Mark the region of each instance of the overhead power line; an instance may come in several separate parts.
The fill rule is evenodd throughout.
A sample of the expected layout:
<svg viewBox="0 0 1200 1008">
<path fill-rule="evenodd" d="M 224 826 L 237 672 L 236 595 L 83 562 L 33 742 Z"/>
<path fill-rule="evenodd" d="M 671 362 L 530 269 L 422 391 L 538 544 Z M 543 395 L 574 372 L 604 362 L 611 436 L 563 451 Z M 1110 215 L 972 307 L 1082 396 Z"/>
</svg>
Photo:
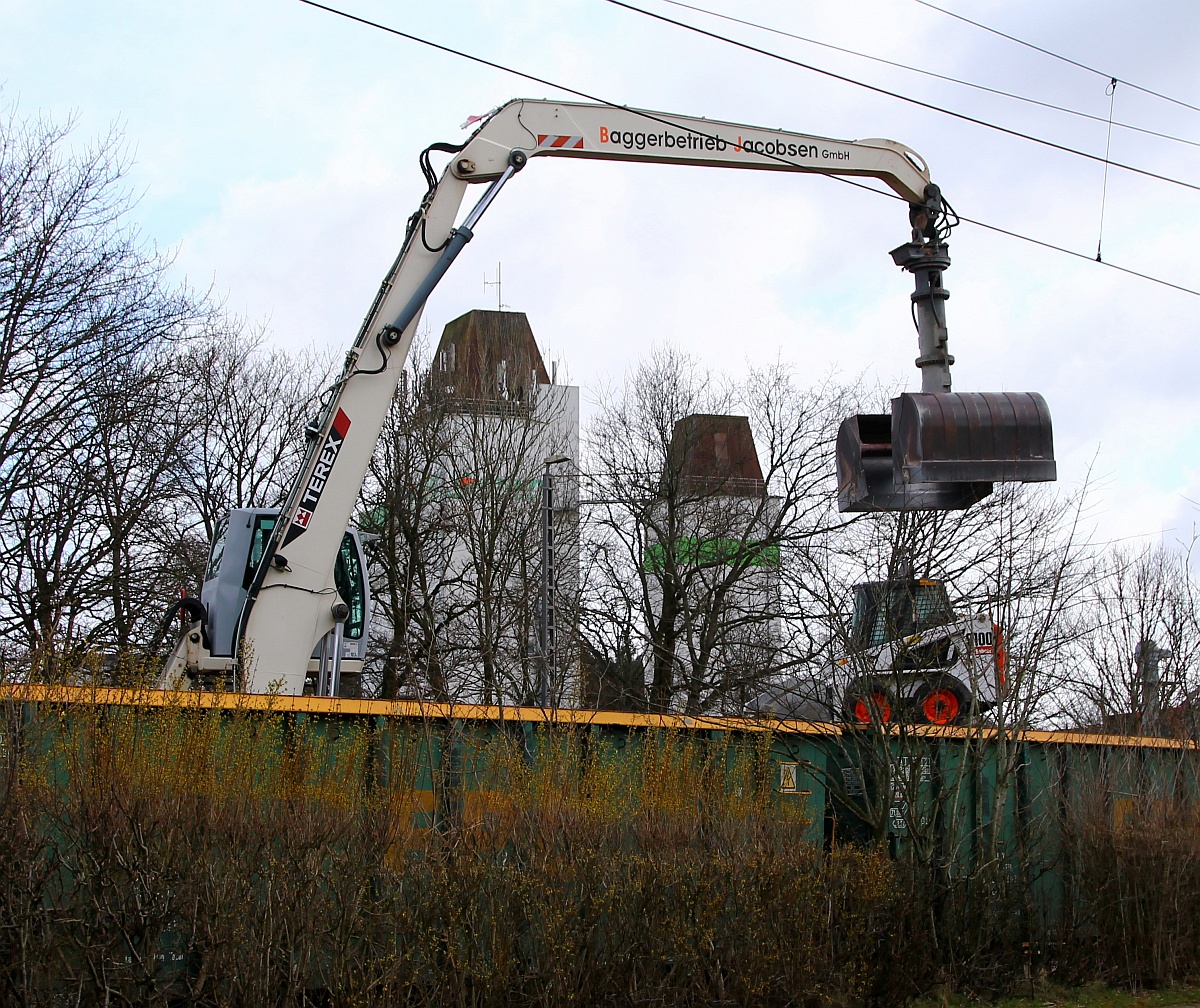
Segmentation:
<svg viewBox="0 0 1200 1008">
<path fill-rule="evenodd" d="M 670 121 L 643 110 L 634 109 L 559 83 L 387 26 L 313 0 L 298 0 L 298 2 L 343 18 L 457 57 L 489 67 L 532 82 L 541 84 L 590 101 L 641 116 L 645 119 L 669 126 L 675 125 Z M 962 221 L 1055 251 L 1094 262 L 1090 256 L 1012 231 L 960 216 Z M 1192 295 L 1200 296 L 1200 292 L 1165 280 L 1108 262 L 1103 260 L 1099 265 Z M 831 175 L 826 177 L 890 198 L 904 202 L 902 197 L 844 177 Z M 778 163 L 801 167 L 798 163 L 781 156 L 764 153 L 760 156 Z"/>
<path fill-rule="evenodd" d="M 1083 253 L 1034 238 L 974 219 L 959 215 L 960 222 L 970 224 L 997 233 L 1022 240 L 1057 252 L 1110 268 L 1129 275 L 1171 288 L 1184 293 L 1200 296 L 1200 291 L 1167 281 L 1157 277 L 1095 258 L 1091 254 Z"/>
<path fill-rule="evenodd" d="M 622 0 L 605 0 L 611 4 L 757 54 L 829 77 L 933 111 L 1063 152 L 1200 192 L 1200 185 L 1194 184 L 1120 162 L 1107 160 L 1103 157 L 955 111 L 818 67 L 748 43 L 633 5 Z"/>
<path fill-rule="evenodd" d="M 938 6 L 926 0 L 915 0 L 915 2 L 985 31 L 1102 77 L 1108 80 L 1114 80 L 1131 88 L 1194 111 L 1200 111 L 1200 107 L 1133 83 L 1124 78 L 1098 69 L 984 24 Z"/>
<path fill-rule="evenodd" d="M 1200 290 L 1193 289 L 1147 274 L 1111 263 L 1077 251 L 959 214 L 955 211 L 957 221 L 1033 244 L 1037 246 L 1096 264 L 1191 295 L 1200 296 Z M 903 201 L 903 197 L 842 176 L 828 176 L 836 181 L 872 192 L 885 197 Z"/>
<path fill-rule="evenodd" d="M 1200 142 L 1123 122 L 1112 120 L 1101 116 L 943 74 L 865 53 L 708 9 L 678 0 L 661 0 L 661 2 L 716 18 L 899 69 L 920 75 L 1078 117 L 1106 124 L 1131 131 L 1193 146 L 1200 146 Z"/>
</svg>

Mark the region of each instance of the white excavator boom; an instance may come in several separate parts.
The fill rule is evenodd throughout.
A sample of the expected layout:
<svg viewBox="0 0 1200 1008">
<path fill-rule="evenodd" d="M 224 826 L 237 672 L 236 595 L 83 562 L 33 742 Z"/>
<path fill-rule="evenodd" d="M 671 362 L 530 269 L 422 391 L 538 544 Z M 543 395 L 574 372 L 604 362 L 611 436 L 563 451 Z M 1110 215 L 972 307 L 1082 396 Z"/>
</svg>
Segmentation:
<svg viewBox="0 0 1200 1008">
<path fill-rule="evenodd" d="M 887 139 L 841 140 L 651 111 L 590 104 L 516 100 L 501 107 L 492 114 L 451 164 L 452 174 L 475 181 L 493 179 L 504 173 L 511 150 L 518 149 L 530 156 L 550 156 L 815 173 L 879 178 L 910 203 L 922 204 L 931 177 L 920 156 L 902 144 Z"/>
</svg>

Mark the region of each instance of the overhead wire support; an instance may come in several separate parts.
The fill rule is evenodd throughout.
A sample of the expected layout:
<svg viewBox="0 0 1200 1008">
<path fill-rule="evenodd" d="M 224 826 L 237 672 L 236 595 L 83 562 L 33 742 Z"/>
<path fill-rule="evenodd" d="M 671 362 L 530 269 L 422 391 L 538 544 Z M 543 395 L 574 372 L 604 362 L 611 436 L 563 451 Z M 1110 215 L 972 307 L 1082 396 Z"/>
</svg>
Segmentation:
<svg viewBox="0 0 1200 1008">
<path fill-rule="evenodd" d="M 605 0 L 610 4 L 758 54 L 924 108 L 1034 143 L 1097 162 L 1110 164 L 1114 167 L 1200 192 L 1200 184 L 1195 184 L 1120 162 L 1108 161 L 1103 157 L 955 111 L 801 61 L 637 6 L 620 0 Z"/>
<path fill-rule="evenodd" d="M 965 216 L 953 211 L 955 224 L 967 224 L 1023 241 L 1053 251 L 1076 258 L 1095 263 L 1128 275 L 1154 283 L 1191 295 L 1200 296 L 1200 291 L 1103 260 L 1097 260 L 1091 255 Z M 900 196 L 842 176 L 828 176 L 834 181 L 866 190 L 891 199 L 902 200 Z"/>
<path fill-rule="evenodd" d="M 1106 92 L 1110 99 L 1109 124 L 1106 138 L 1105 163 L 1103 175 L 1096 258 L 1096 262 L 1102 262 L 1102 244 L 1105 210 L 1109 161 L 1112 133 L 1112 117 L 1115 101 L 1115 96 L 1118 80 L 1114 76 L 1107 87 Z"/>
<path fill-rule="evenodd" d="M 1107 79 L 1123 84 L 1130 88 L 1194 111 L 1200 111 L 1200 107 L 1139 85 L 1060 54 L 936 5 L 926 0 L 913 0 L 917 3 L 980 29 Z"/>
<path fill-rule="evenodd" d="M 1047 109 L 1159 138 L 1193 146 L 1200 146 L 1200 142 L 1123 122 L 1101 116 L 943 74 L 829 43 L 677 0 L 660 0 L 660 2 L 762 31 L 931 78 Z"/>
<path fill-rule="evenodd" d="M 356 23 L 388 33 L 436 50 L 486 66 L 523 79 L 557 89 L 569 94 L 616 109 L 624 109 L 648 120 L 669 126 L 674 124 L 649 112 L 632 108 L 550 80 L 387 26 L 322 3 L 317 0 L 296 0 L 298 2 Z M 962 216 L 960 221 L 1077 258 L 1093 261 L 1092 256 L 1009 230 Z M 1135 270 L 1108 262 L 1100 262 L 1105 267 L 1195 296 L 1200 296 L 1200 292 Z M 901 196 L 840 176 L 827 176 L 835 181 L 844 183 L 890 199 L 903 200 Z M 784 164 L 797 164 L 784 157 L 763 152 L 760 156 Z"/>
</svg>

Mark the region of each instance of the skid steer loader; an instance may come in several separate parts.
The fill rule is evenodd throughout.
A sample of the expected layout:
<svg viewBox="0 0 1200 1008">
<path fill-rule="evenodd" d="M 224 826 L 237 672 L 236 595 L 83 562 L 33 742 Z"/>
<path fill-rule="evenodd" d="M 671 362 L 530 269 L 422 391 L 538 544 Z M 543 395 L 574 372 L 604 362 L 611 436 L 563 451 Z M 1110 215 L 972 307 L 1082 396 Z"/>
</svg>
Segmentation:
<svg viewBox="0 0 1200 1008">
<path fill-rule="evenodd" d="M 829 664 L 816 674 L 796 678 L 764 692 L 749 704 L 748 714 L 867 725 L 900 722 L 947 725 L 968 723 L 995 706 L 1007 692 L 1006 657 L 1000 627 L 984 612 L 961 617 L 952 610 L 944 583 L 928 579 L 899 578 L 855 585 L 853 615 L 844 638 L 838 641 Z"/>
</svg>

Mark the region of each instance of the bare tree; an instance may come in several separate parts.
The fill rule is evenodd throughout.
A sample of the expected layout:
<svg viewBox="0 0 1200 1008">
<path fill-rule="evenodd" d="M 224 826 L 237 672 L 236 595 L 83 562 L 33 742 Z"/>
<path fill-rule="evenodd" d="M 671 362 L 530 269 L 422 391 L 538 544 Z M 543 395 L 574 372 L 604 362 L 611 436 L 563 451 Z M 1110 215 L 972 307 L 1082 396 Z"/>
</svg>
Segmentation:
<svg viewBox="0 0 1200 1008">
<path fill-rule="evenodd" d="M 1063 721 L 1110 732 L 1194 736 L 1196 724 L 1194 707 L 1200 687 L 1195 668 L 1200 660 L 1200 592 L 1190 568 L 1190 553 L 1155 544 L 1138 548 L 1118 547 L 1096 556 L 1090 568 L 1084 604 L 1074 616 L 1073 625 L 1078 630 L 1078 643 L 1073 653 L 1069 688 L 1064 691 Z"/>
<path fill-rule="evenodd" d="M 536 702 L 539 657 L 535 640 L 539 577 L 541 483 L 545 460 L 571 450 L 571 389 L 549 382 L 526 322 L 515 313 L 474 312 L 448 325 L 442 348 L 430 359 L 418 348 L 384 430 L 365 491 L 360 525 L 375 534 L 373 583 L 381 612 L 375 635 L 380 691 L 386 696 L 407 695 L 459 701 L 507 704 Z M 562 552 L 571 557 L 569 510 L 559 510 L 556 523 Z M 557 646 L 559 671 L 572 665 L 570 634 L 560 636 Z M 560 566 L 559 594 L 573 594 L 572 562 Z M 566 676 L 559 674 L 552 693 L 560 701 Z"/>
<path fill-rule="evenodd" d="M 165 280 L 166 261 L 147 248 L 125 218 L 130 202 L 123 180 L 127 165 L 116 133 L 88 146 L 68 146 L 71 122 L 61 126 L 43 119 L 21 118 L 14 105 L 0 114 L 0 485 L 0 513 L 14 494 L 28 488 L 61 459 L 63 429 L 71 424 L 82 388 L 103 380 L 107 367 L 175 334 L 204 310 L 186 290 L 170 287 Z"/>
<path fill-rule="evenodd" d="M 166 260 L 144 245 L 128 218 L 131 202 L 123 182 L 127 164 L 116 133 L 86 147 L 71 143 L 70 126 L 19 116 L 14 106 L 0 117 L 0 536 L 0 628 L 12 649 L 30 657 L 30 668 L 113 667 L 116 657 L 147 642 L 171 598 L 197 588 L 208 543 L 229 506 L 276 504 L 302 449 L 304 419 L 329 367 L 311 354 L 292 357 L 262 349 L 263 336 L 206 299 L 168 281 Z"/>
<path fill-rule="evenodd" d="M 799 557 L 802 576 L 794 583 L 803 596 L 811 645 L 824 653 L 823 665 L 834 672 L 834 710 L 841 715 L 841 700 L 851 679 L 871 671 L 857 660 L 859 644 L 852 636 L 850 606 L 855 584 L 927 578 L 947 586 L 953 611 L 960 617 L 981 613 L 1000 630 L 998 642 L 1006 657 L 1002 702 L 988 716 L 998 723 L 1022 728 L 1052 715 L 1065 681 L 1065 664 L 1080 633 L 1076 618 L 1089 582 L 1092 550 L 1083 518 L 1087 488 L 1070 497 L 1018 485 L 1000 484 L 991 495 L 965 511 L 874 513 L 836 530 Z M 967 720 L 978 720 L 981 712 L 963 710 Z M 847 659 L 840 665 L 830 659 Z"/>
<path fill-rule="evenodd" d="M 216 311 L 182 345 L 174 366 L 180 376 L 180 405 L 189 430 L 179 458 L 178 489 L 196 519 L 205 542 L 210 541 L 230 507 L 268 507 L 280 504 L 303 457 L 305 424 L 316 412 L 316 402 L 331 376 L 331 361 L 309 350 L 291 354 L 265 346 L 265 330 Z"/>
<path fill-rule="evenodd" d="M 647 703 L 653 710 L 738 711 L 762 684 L 804 658 L 784 643 L 783 623 L 800 615 L 785 608 L 784 582 L 798 555 L 843 521 L 832 511 L 832 432 L 850 400 L 846 390 L 830 381 L 815 389 L 798 388 L 789 369 L 781 365 L 754 372 L 740 385 L 717 380 L 680 352 L 665 347 L 637 367 L 623 387 L 601 403 L 601 412 L 589 431 L 588 496 L 595 502 L 584 527 L 586 582 L 581 618 L 597 660 L 619 673 L 635 662 L 635 638 L 646 661 Z M 749 439 L 751 429 L 764 457 L 761 465 Z M 731 422 L 746 435 L 723 433 Z M 731 458 L 730 437 L 742 444 Z"/>
<path fill-rule="evenodd" d="M 1094 550 L 1086 523 L 1086 488 L 1071 496 L 1020 486 L 998 486 L 991 496 L 963 512 L 875 514 L 835 531 L 806 555 L 810 624 L 826 641 L 810 689 L 825 691 L 828 716 L 844 719 L 842 697 L 854 679 L 870 675 L 893 701 L 890 711 L 872 710 L 869 722 L 831 736 L 832 753 L 824 764 L 808 766 L 826 785 L 838 839 L 851 839 L 888 848 L 896 859 L 903 903 L 912 908 L 911 926 L 927 935 L 943 977 L 1012 974 L 1014 949 L 1038 932 L 1037 908 L 1031 895 L 1047 873 L 1064 870 L 1053 847 L 1041 841 L 1061 828 L 1045 806 L 1031 812 L 1028 743 L 1021 730 L 1046 724 L 1058 716 L 1091 587 Z M 925 724 L 921 709 L 906 709 L 902 684 L 915 675 L 935 684 L 945 661 L 920 664 L 927 636 L 907 629 L 878 666 L 852 631 L 846 604 L 856 583 L 894 580 L 905 586 L 922 580 L 948 584 L 955 619 L 981 614 L 985 630 L 998 629 L 988 650 L 957 637 L 953 642 L 979 688 L 956 721 L 966 732 L 948 740 Z M 986 685 L 998 689 L 996 703 L 978 703 Z"/>
<path fill-rule="evenodd" d="M 98 666 L 111 667 L 115 658 L 146 642 L 170 596 L 191 581 L 168 576 L 177 544 L 177 521 L 181 517 L 174 469 L 187 434 L 181 403 L 178 375 L 170 368 L 170 356 L 160 348 L 143 359 L 113 360 L 104 370 L 103 381 L 92 381 L 79 390 L 69 423 L 61 424 L 52 466 L 42 469 L 39 481 L 12 494 L 0 524 L 9 559 L 0 576 L 0 590 L 16 637 L 46 675 L 65 660 L 64 670 L 91 652 Z"/>
<path fill-rule="evenodd" d="M 166 469 L 174 454 L 177 426 L 174 409 L 163 412 L 163 385 L 170 386 L 171 343 L 212 310 L 202 299 L 166 281 L 167 262 L 146 246 L 126 219 L 130 201 L 122 181 L 127 164 L 115 133 L 87 147 L 69 144 L 70 126 L 20 116 L 14 105 L 0 116 L 0 547 L 5 557 L 0 619 L 13 646 L 41 662 L 86 645 L 125 646 L 132 638 L 132 623 L 145 607 L 141 527 L 158 520 Z"/>
<path fill-rule="evenodd" d="M 444 400 L 430 398 L 427 358 L 419 344 L 413 350 L 406 373 L 385 424 L 365 482 L 359 525 L 371 533 L 372 579 L 377 615 L 372 632 L 372 662 L 378 669 L 380 697 L 393 700 L 400 696 L 446 701 L 451 700 L 447 666 L 455 666 L 455 642 L 448 640 L 447 627 L 461 615 L 467 603 L 459 589 L 463 575 L 450 569 L 455 540 L 450 519 L 449 496 L 456 489 L 448 482 L 445 461 L 452 451 Z"/>
<path fill-rule="evenodd" d="M 88 647 L 92 625 L 85 599 L 90 599 L 91 572 L 101 550 L 101 531 L 92 524 L 83 476 L 84 469 L 73 456 L 58 459 L 54 480 L 45 480 L 11 496 L 3 517 L 4 562 L 0 566 L 0 599 L 3 605 L 5 646 L 10 663 L 55 678 L 76 664 Z"/>
</svg>

